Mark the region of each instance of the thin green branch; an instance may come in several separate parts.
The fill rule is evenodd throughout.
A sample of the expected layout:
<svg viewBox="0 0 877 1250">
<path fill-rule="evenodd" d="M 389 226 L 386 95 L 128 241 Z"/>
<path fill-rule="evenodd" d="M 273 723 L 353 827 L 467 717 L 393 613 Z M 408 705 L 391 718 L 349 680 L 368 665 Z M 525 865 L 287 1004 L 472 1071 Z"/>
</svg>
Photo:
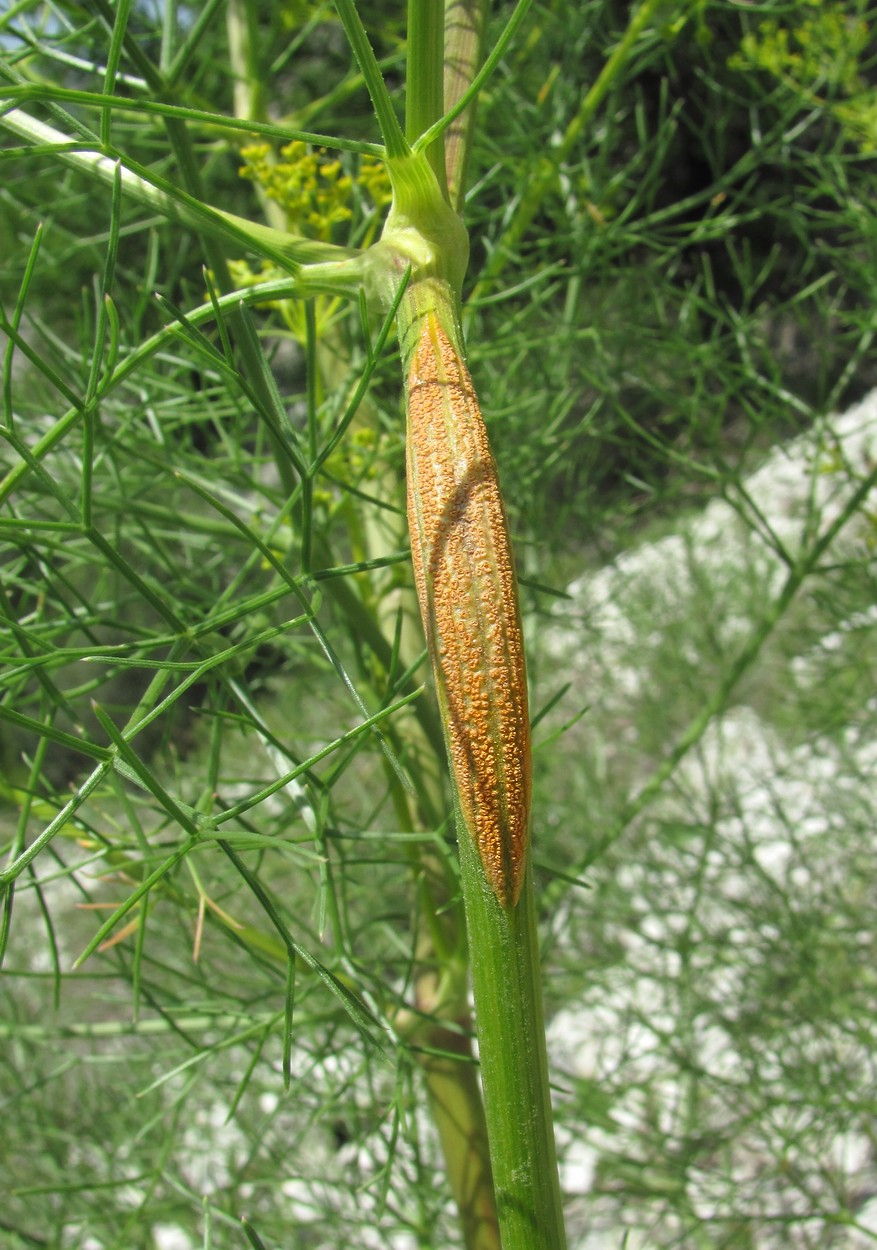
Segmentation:
<svg viewBox="0 0 877 1250">
<path fill-rule="evenodd" d="M 254 250 L 271 259 L 281 268 L 292 269 L 304 264 L 335 263 L 358 256 L 356 251 L 321 242 L 288 235 L 208 205 L 129 158 L 114 159 L 102 152 L 90 150 L 71 140 L 69 136 L 17 109 L 13 109 L 0 116 L 0 125 L 27 140 L 37 154 L 57 156 L 65 163 L 112 186 L 116 176 L 116 165 L 121 164 L 121 186 L 126 194 L 170 218 L 234 243 L 239 247 Z M 2 157 L 20 156 L 7 150 Z"/>
<path fill-rule="evenodd" d="M 353 0 L 335 0 L 336 7 L 363 77 L 381 130 L 387 156 L 396 159 L 407 156 L 411 151 L 401 127 L 375 55 Z"/>
<path fill-rule="evenodd" d="M 112 96 L 123 52 L 131 6 L 131 0 L 118 0 L 116 7 L 104 78 L 104 94 Z M 101 146 L 105 148 L 109 146 L 111 137 L 112 111 L 111 107 L 104 107 L 101 111 L 100 130 Z"/>
<path fill-rule="evenodd" d="M 84 91 L 52 85 L 28 84 L 4 86 L 0 92 L 0 108 L 5 107 L 5 102 L 19 104 L 34 100 L 53 102 L 62 102 L 100 109 L 110 109 L 158 116 L 201 125 L 220 133 L 255 134 L 283 143 L 297 140 L 327 149 L 382 157 L 385 153 L 382 146 L 364 141 L 348 140 L 325 134 L 295 129 L 248 118 L 237 118 L 159 101 Z"/>
</svg>

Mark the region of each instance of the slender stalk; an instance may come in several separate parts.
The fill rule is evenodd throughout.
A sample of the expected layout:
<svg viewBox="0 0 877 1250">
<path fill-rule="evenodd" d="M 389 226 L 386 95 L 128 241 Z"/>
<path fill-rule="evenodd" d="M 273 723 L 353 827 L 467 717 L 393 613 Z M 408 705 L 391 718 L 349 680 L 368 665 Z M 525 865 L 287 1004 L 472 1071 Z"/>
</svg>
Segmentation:
<svg viewBox="0 0 877 1250">
<path fill-rule="evenodd" d="M 229 57 L 233 78 L 233 104 L 235 115 L 242 120 L 266 121 L 265 89 L 256 50 L 258 25 L 256 8 L 250 0 L 228 0 L 226 17 Z M 282 207 L 268 196 L 260 182 L 255 182 L 261 210 L 270 226 L 286 233 L 286 215 Z"/>
<path fill-rule="evenodd" d="M 472 83 L 482 62 L 484 37 L 490 0 L 447 0 L 445 15 L 444 111 L 452 114 Z M 445 133 L 445 156 L 449 196 L 452 207 L 459 211 L 464 198 L 467 181 L 468 158 L 475 119 L 476 103 L 475 99 L 451 123 Z"/>
<path fill-rule="evenodd" d="M 576 114 L 568 124 L 560 144 L 548 152 L 533 172 L 510 220 L 481 275 L 472 296 L 473 300 L 486 291 L 516 249 L 547 195 L 555 184 L 561 167 L 568 158 L 585 127 L 591 120 L 628 59 L 637 40 L 653 19 L 663 0 L 643 0 L 631 16 L 624 35 L 606 62 L 597 78 L 584 96 Z"/>
<path fill-rule="evenodd" d="M 443 72 L 444 50 L 444 24 L 442 6 L 431 0 L 408 0 L 408 46 L 405 132 L 408 143 L 413 144 L 442 113 L 444 101 Z M 446 193 L 445 160 L 442 142 L 438 138 L 425 148 L 426 157 L 442 191 Z"/>
<path fill-rule="evenodd" d="M 227 23 L 229 56 L 233 78 L 233 98 L 235 115 L 242 119 L 264 121 L 266 117 L 263 82 L 255 50 L 257 26 L 257 15 L 255 7 L 249 0 L 228 0 L 227 11 Z"/>
<path fill-rule="evenodd" d="M 202 126 L 207 133 L 226 135 L 233 133 L 246 137 L 256 134 L 279 143 L 297 140 L 320 147 L 382 157 L 385 151 L 380 145 L 359 140 L 349 140 L 329 134 L 309 131 L 252 119 L 241 119 L 158 100 L 105 94 L 31 82 L 21 83 L 16 79 L 11 87 L 4 85 L 0 94 L 0 102 L 24 103 L 31 100 L 42 100 L 51 106 L 66 103 L 83 107 L 114 110 L 176 119 L 189 124 Z M 71 115 L 67 114 L 65 120 L 80 133 L 80 142 L 84 139 L 97 143 L 99 139 Z M 0 74 L 8 73 L 8 67 L 0 62 Z M 163 88 L 168 89 L 163 80 L 159 80 Z M 152 69 L 148 61 L 144 69 Z"/>
<path fill-rule="evenodd" d="M 366 84 L 380 128 L 388 157 L 397 158 L 406 156 L 410 149 L 401 128 L 370 42 L 353 0 L 335 0 L 335 4 L 346 34 Z"/>
<path fill-rule="evenodd" d="M 352 250 L 323 242 L 292 236 L 213 207 L 157 177 L 127 158 L 121 168 L 121 189 L 131 198 L 171 219 L 257 252 L 272 259 L 282 268 L 295 270 L 298 266 L 315 263 L 333 263 L 355 258 L 359 254 Z M 120 163 L 97 150 L 89 150 L 66 134 L 18 109 L 11 109 L 0 116 L 0 124 L 38 149 L 44 149 L 65 163 L 112 186 Z"/>
</svg>

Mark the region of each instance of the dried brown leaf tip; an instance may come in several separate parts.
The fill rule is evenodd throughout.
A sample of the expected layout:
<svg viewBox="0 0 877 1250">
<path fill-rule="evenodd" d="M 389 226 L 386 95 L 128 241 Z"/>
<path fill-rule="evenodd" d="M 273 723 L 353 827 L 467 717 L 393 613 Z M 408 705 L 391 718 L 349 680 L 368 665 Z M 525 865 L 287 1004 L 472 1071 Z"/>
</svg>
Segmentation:
<svg viewBox="0 0 877 1250">
<path fill-rule="evenodd" d="M 505 513 L 485 426 L 467 367 L 434 313 L 425 317 L 409 371 L 407 401 L 408 514 L 416 585 L 439 699 L 446 741 L 461 816 L 478 849 L 489 882 L 503 906 L 514 906 L 520 894 L 528 854 L 531 777 L 529 720 L 525 664 L 516 581 Z"/>
</svg>

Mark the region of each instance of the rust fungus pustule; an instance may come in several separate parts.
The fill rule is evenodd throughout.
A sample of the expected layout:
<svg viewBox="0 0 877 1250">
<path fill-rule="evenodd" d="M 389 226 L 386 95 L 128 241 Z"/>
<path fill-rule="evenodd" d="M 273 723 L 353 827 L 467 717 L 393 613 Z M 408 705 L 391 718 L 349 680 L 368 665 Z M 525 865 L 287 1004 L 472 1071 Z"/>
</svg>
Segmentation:
<svg viewBox="0 0 877 1250">
<path fill-rule="evenodd" d="M 415 579 L 441 711 L 444 731 L 461 817 L 479 852 L 489 882 L 503 906 L 516 904 L 527 866 L 531 788 L 530 737 L 525 663 L 516 581 L 506 518 L 488 437 L 467 367 L 434 313 L 424 317 L 410 367 L 407 396 L 407 466 L 408 514 Z"/>
</svg>

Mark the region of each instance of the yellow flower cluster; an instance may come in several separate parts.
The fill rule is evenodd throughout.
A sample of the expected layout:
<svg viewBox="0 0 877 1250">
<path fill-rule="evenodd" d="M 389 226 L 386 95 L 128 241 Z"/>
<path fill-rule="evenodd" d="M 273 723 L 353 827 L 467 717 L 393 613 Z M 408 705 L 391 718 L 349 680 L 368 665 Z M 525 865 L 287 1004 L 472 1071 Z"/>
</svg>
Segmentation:
<svg viewBox="0 0 877 1250">
<path fill-rule="evenodd" d="M 243 164 L 240 175 L 259 184 L 269 198 L 279 204 L 286 214 L 290 231 L 328 242 L 334 226 L 352 218 L 351 202 L 354 180 L 342 170 L 340 161 L 328 158 L 323 151 L 310 149 L 304 141 L 294 140 L 275 153 L 268 143 L 252 144 L 242 149 Z M 355 183 L 364 189 L 378 208 L 390 200 L 389 180 L 382 162 L 365 158 L 361 164 Z"/>
<path fill-rule="evenodd" d="M 770 73 L 799 95 L 807 105 L 824 104 L 846 133 L 865 152 L 877 151 L 877 93 L 862 71 L 866 67 L 872 36 L 867 21 L 849 12 L 852 6 L 823 0 L 799 0 L 798 7 L 792 6 L 788 23 L 782 26 L 777 19 L 766 19 L 744 37 L 739 50 L 729 60 L 730 68 L 738 70 L 756 69 Z"/>
</svg>

